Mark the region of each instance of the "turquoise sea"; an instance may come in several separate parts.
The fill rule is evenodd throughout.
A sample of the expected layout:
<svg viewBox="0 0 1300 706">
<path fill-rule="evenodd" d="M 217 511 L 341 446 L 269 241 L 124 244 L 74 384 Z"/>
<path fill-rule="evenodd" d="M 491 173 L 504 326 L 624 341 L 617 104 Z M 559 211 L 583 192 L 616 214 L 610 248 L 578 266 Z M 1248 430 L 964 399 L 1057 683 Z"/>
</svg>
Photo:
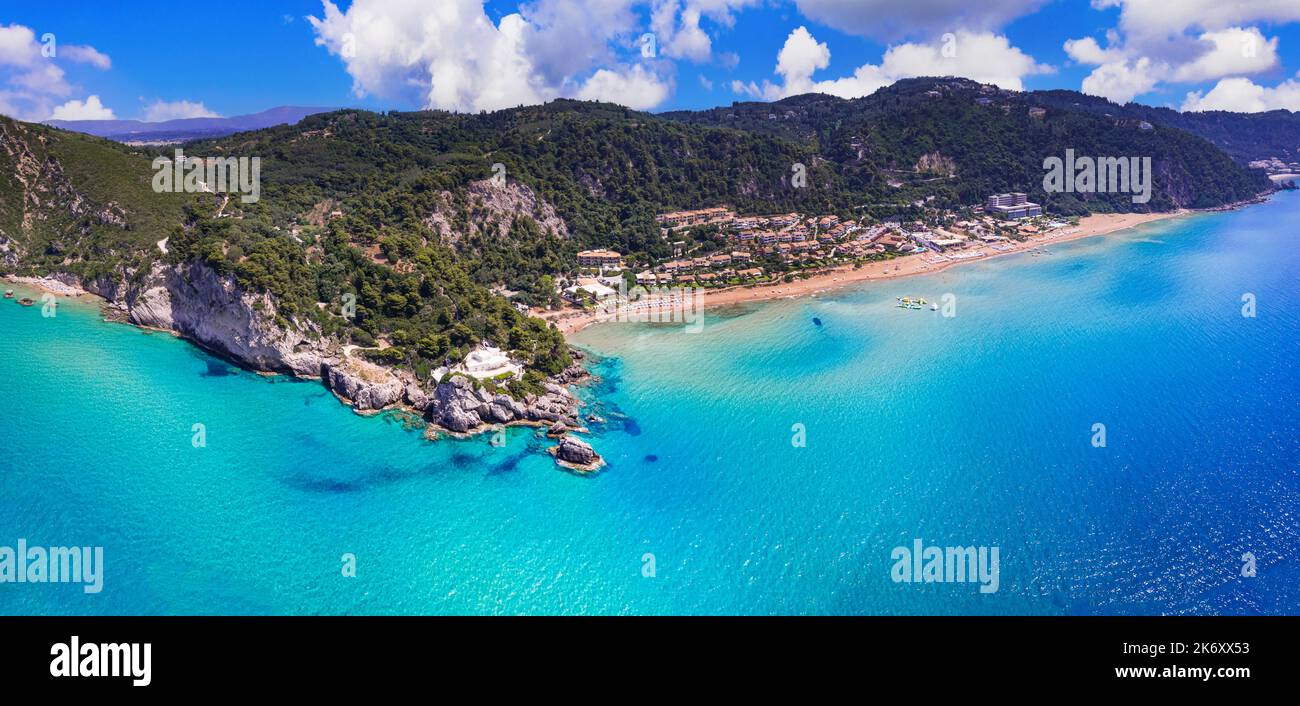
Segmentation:
<svg viewBox="0 0 1300 706">
<path fill-rule="evenodd" d="M 94 305 L 65 302 L 55 317 L 0 301 L 0 544 L 103 545 L 105 588 L 93 596 L 72 585 L 0 584 L 1 614 L 605 614 L 1300 613 L 1300 194 L 1288 193 L 1245 210 L 1167 220 L 1103 238 L 1047 245 L 1050 254 L 1008 256 L 910 280 L 866 284 L 817 296 L 719 311 L 695 334 L 670 326 L 610 324 L 583 331 L 574 340 L 597 355 L 598 382 L 584 392 L 608 420 L 590 439 L 611 462 L 604 472 L 584 477 L 558 470 L 531 429 L 511 429 L 504 449 L 479 440 L 427 442 L 392 416 L 363 419 L 336 402 L 320 385 L 244 372 L 170 336 L 102 322 Z M 890 551 L 920 538 L 928 545 L 999 547 L 1000 589 L 985 595 L 972 583 L 895 583 Z M 957 315 L 895 309 L 894 296 L 955 297 Z M 342 576 L 343 554 L 356 557 L 356 577 Z M 1106 446 L 1094 448 L 1094 424 L 1105 424 Z M 1256 576 L 1241 576 L 1246 553 L 1255 556 Z M 1254 295 L 1256 316 L 1242 316 L 1244 294 Z M 195 423 L 206 429 L 206 447 L 192 445 Z"/>
</svg>

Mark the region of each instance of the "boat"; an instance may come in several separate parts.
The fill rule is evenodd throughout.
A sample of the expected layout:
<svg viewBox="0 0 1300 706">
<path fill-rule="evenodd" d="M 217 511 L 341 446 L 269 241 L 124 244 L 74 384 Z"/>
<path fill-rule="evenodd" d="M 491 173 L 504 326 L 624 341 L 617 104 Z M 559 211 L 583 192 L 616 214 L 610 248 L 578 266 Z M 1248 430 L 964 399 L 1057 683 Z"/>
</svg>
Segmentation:
<svg viewBox="0 0 1300 706">
<path fill-rule="evenodd" d="M 18 303 L 23 306 L 28 307 L 33 306 L 35 302 L 33 299 L 26 297 L 18 300 Z"/>
<path fill-rule="evenodd" d="M 913 309 L 919 310 L 924 308 L 928 303 L 924 298 L 902 297 L 898 297 L 896 300 L 896 307 L 900 308 Z"/>
<path fill-rule="evenodd" d="M 931 311 L 936 311 L 940 308 L 939 307 L 937 303 L 932 303 L 930 306 Z"/>
<path fill-rule="evenodd" d="M 7 299 L 12 299 L 14 298 L 14 294 L 13 290 L 5 290 L 4 294 L 4 298 Z"/>
</svg>

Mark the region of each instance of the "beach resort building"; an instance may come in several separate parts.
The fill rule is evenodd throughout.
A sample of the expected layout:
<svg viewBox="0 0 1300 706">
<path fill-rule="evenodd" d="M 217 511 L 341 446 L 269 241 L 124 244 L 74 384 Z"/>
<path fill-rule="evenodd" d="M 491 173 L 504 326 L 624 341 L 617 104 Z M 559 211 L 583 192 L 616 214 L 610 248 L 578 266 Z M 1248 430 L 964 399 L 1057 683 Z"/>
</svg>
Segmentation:
<svg viewBox="0 0 1300 706">
<path fill-rule="evenodd" d="M 578 284 L 562 290 L 568 299 L 576 301 L 583 298 L 587 298 L 599 301 L 613 296 L 617 294 L 617 290 L 610 287 L 595 280 L 583 280 Z"/>
<path fill-rule="evenodd" d="M 577 258 L 579 266 L 584 267 L 611 268 L 622 268 L 622 256 L 617 252 L 605 249 L 597 249 L 595 250 L 588 250 L 577 253 Z"/>
<path fill-rule="evenodd" d="M 1042 214 L 1041 205 L 1027 201 L 1027 194 L 1019 192 L 1012 192 L 989 196 L 986 203 L 986 211 L 1009 219 L 1025 218 L 1038 216 Z"/>
</svg>

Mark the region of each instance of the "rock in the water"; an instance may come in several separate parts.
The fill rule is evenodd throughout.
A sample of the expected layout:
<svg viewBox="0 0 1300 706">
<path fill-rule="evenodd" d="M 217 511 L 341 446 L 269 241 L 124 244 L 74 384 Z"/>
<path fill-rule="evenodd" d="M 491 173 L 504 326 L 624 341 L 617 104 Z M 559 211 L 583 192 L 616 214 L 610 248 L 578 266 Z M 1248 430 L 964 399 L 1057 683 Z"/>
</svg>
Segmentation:
<svg viewBox="0 0 1300 706">
<path fill-rule="evenodd" d="M 405 389 L 401 382 L 381 367 L 355 360 L 348 360 L 341 363 L 333 361 L 322 363 L 321 368 L 322 379 L 329 388 L 344 398 L 351 401 L 356 410 L 379 410 L 397 403 L 404 397 Z"/>
<path fill-rule="evenodd" d="M 585 471 L 594 471 L 605 463 L 589 444 L 570 435 L 561 439 L 559 444 L 550 450 L 560 465 L 574 470 Z"/>
</svg>

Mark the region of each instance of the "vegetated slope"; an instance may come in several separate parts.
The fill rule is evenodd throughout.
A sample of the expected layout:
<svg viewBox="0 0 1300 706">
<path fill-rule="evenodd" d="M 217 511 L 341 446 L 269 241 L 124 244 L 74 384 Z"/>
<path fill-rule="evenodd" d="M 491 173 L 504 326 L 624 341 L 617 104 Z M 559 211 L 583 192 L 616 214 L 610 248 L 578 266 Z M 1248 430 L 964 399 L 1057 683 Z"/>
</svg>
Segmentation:
<svg viewBox="0 0 1300 706">
<path fill-rule="evenodd" d="M 1033 93 L 1034 98 L 1045 105 L 1122 119 L 1142 120 L 1183 130 L 1204 138 L 1223 150 L 1240 163 L 1276 158 L 1286 162 L 1300 161 L 1300 113 L 1283 110 L 1254 113 L 1239 113 L 1222 111 L 1180 112 L 1167 108 L 1153 107 L 1135 103 L 1120 105 L 1099 97 L 1085 95 L 1074 91 L 1053 90 Z"/>
<path fill-rule="evenodd" d="M 722 125 L 779 136 L 814 146 L 827 159 L 838 167 L 848 183 L 866 183 L 853 177 L 856 169 L 888 175 L 895 185 L 930 179 L 930 192 L 944 202 L 972 204 L 991 193 L 1009 190 L 1023 191 L 1056 212 L 1172 210 L 1181 207 L 1213 207 L 1246 199 L 1270 188 L 1265 174 L 1240 166 L 1204 139 L 1162 124 L 1146 130 L 1138 119 L 1119 119 L 1038 100 L 1038 94 L 1008 91 L 962 79 L 906 79 L 861 99 L 847 100 L 821 95 L 797 96 L 770 104 L 746 103 L 694 113 L 668 113 L 663 117 L 692 124 Z M 1067 148 L 1078 156 L 1151 157 L 1155 174 L 1151 202 L 1135 205 L 1128 194 L 1046 194 L 1042 188 L 1045 157 L 1064 157 Z"/>
<path fill-rule="evenodd" d="M 69 272 L 91 278 L 143 264 L 156 249 L 155 242 L 184 219 L 184 204 L 172 194 L 158 194 L 152 188 L 148 156 L 107 140 L 2 118 L 0 117 L 0 180 L 0 247 L 8 253 L 0 255 L 10 267 L 22 266 Z"/>
</svg>

